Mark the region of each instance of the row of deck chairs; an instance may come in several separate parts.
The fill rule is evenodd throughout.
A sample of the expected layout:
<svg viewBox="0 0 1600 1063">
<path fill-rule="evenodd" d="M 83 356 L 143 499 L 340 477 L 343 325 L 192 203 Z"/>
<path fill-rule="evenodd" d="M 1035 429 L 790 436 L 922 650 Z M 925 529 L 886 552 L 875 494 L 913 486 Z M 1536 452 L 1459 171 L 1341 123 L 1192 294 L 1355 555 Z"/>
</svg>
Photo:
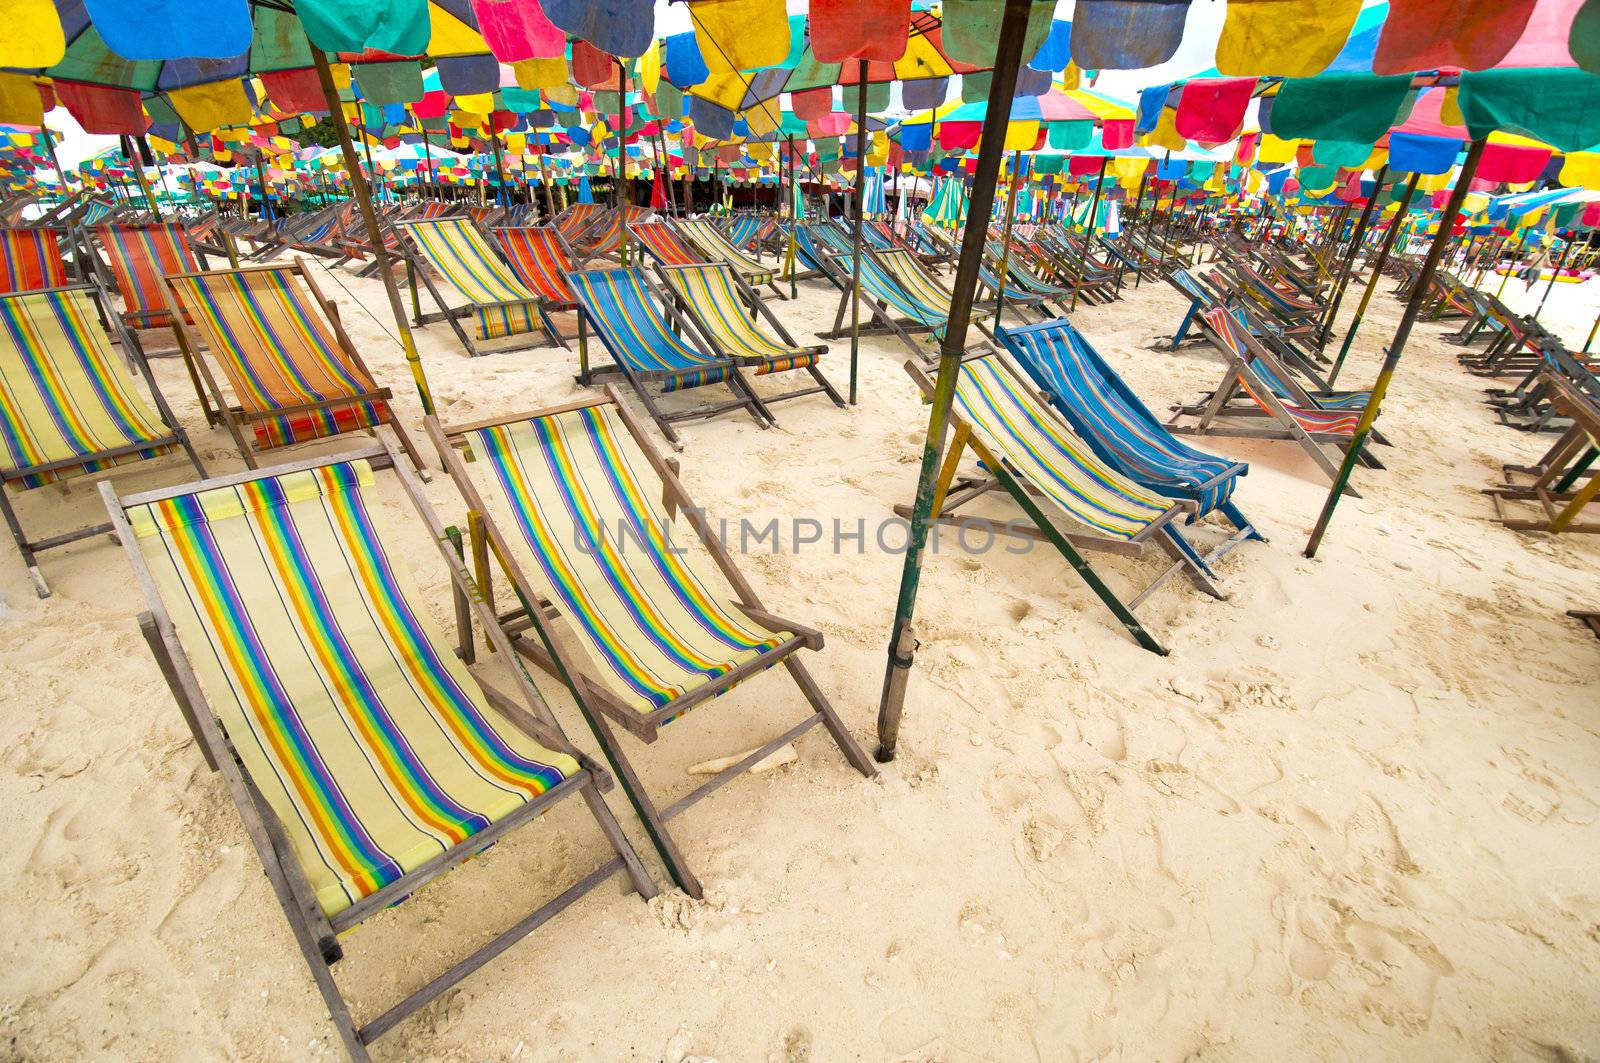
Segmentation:
<svg viewBox="0 0 1600 1063">
<path fill-rule="evenodd" d="M 697 898 L 704 890 L 676 837 L 679 816 L 762 760 L 821 724 L 851 767 L 868 778 L 877 773 L 800 659 L 824 646 L 821 632 L 767 610 L 680 480 L 612 390 L 602 397 L 489 422 L 449 427 L 430 416 L 426 428 L 471 518 L 471 548 L 442 521 L 386 430 L 373 445 L 294 464 L 124 496 L 104 485 L 108 515 L 147 598 L 139 624 L 208 767 L 223 778 L 341 1040 L 352 1058 L 366 1060 L 371 1043 L 619 872 L 642 900 L 658 889 L 601 794 L 620 784 L 675 885 Z M 344 956 L 341 936 L 461 865 L 570 797 L 581 797 L 593 821 L 600 861 L 529 898 L 530 912 L 384 1010 L 357 1018 L 332 975 Z M 660 797 L 641 781 L 628 746 L 658 741 L 672 722 L 781 664 L 811 708 L 803 717 L 683 796 Z M 447 573 L 458 627 L 453 641 L 433 623 L 381 501 L 386 480 L 405 498 L 405 511 L 439 550 L 430 569 Z M 606 764 L 580 751 L 520 666 L 502 690 L 476 674 L 476 632 L 502 660 L 525 659 L 556 678 L 594 735 Z M 672 529 L 679 513 L 693 525 L 688 537 Z"/>
</svg>

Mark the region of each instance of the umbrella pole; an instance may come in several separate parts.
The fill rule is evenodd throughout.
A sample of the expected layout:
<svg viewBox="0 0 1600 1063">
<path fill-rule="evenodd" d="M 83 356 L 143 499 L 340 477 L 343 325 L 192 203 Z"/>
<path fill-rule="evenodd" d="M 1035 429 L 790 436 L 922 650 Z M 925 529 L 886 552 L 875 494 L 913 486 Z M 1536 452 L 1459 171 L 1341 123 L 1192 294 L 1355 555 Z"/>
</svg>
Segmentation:
<svg viewBox="0 0 1600 1063">
<path fill-rule="evenodd" d="M 1581 353 L 1588 354 L 1600 329 L 1600 315 L 1597 315 L 1594 325 L 1593 325 L 1584 345 Z"/>
<path fill-rule="evenodd" d="M 1506 271 L 1496 292 L 1496 299 L 1501 297 L 1511 276 L 1516 272 L 1515 263 L 1519 261 L 1526 242 L 1528 227 L 1522 227 L 1516 247 L 1512 250 L 1511 261 L 1507 264 Z"/>
<path fill-rule="evenodd" d="M 1346 451 L 1344 459 L 1304 552 L 1306 557 L 1314 557 L 1379 412 L 1384 398 L 1445 248 L 1451 242 L 1452 230 L 1486 145 L 1486 137 L 1472 141 L 1424 262 L 1363 413 Z"/>
<path fill-rule="evenodd" d="M 499 131 L 495 129 L 492 115 L 491 114 L 489 131 L 492 144 L 495 166 L 496 194 L 496 204 L 503 206 L 508 205 L 508 193 L 506 187 L 506 179 L 503 164 L 503 154 Z"/>
<path fill-rule="evenodd" d="M 854 185 L 854 210 L 852 244 L 852 267 L 853 271 L 849 398 L 849 404 L 857 404 L 861 281 L 860 282 L 865 174 L 865 156 L 868 62 L 863 59 L 858 61 L 858 94 L 856 148 L 857 169 Z"/>
<path fill-rule="evenodd" d="M 552 190 L 548 173 L 546 155 L 542 149 L 538 155 L 541 178 L 541 183 L 547 210 L 550 218 L 555 218 L 556 212 Z"/>
<path fill-rule="evenodd" d="M 1109 159 L 1103 155 L 1094 192 L 1086 221 L 1086 229 L 1080 253 L 1077 274 L 1074 279 L 1073 293 L 1070 310 L 1076 311 L 1083 275 L 1086 268 L 1090 245 L 1096 230 L 1098 204 L 1101 198 L 1105 173 Z"/>
<path fill-rule="evenodd" d="M 61 194 L 64 200 L 69 193 L 66 175 L 58 159 L 55 144 L 55 134 L 46 125 L 41 127 L 48 156 L 60 183 Z"/>
<path fill-rule="evenodd" d="M 1148 164 L 1142 174 L 1136 200 L 1133 223 L 1129 225 L 1130 232 L 1134 225 L 1147 229 L 1143 203 L 1149 177 L 1149 169 Z M 1137 270 L 1133 288 L 1138 289 L 1142 281 L 1143 271 Z M 1119 279 L 1122 274 L 1119 269 Z"/>
<path fill-rule="evenodd" d="M 434 171 L 430 145 L 427 132 L 424 128 L 412 109 L 407 109 L 416 124 L 422 139 L 427 170 L 427 176 L 421 183 L 422 198 L 426 199 L 431 185 L 433 193 L 438 196 L 437 177 Z"/>
<path fill-rule="evenodd" d="M 1575 241 L 1573 234 L 1569 231 L 1567 242 L 1553 269 L 1552 277 L 1531 319 L 1536 322 L 1557 282 L 1571 252 Z"/>
<path fill-rule="evenodd" d="M 956 270 L 948 326 L 940 347 L 940 360 L 909 533 L 878 716 L 878 761 L 886 762 L 894 758 L 906 689 L 916 649 L 913 618 L 939 465 L 969 327 L 986 227 L 969 223 L 963 235 L 961 255 Z M 1009 119 L 1029 9 L 1029 0 L 1006 0 L 999 36 L 986 115 L 996 129 L 1004 129 Z M 991 209 L 1004 149 L 1004 137 L 990 136 L 980 146 L 971 217 L 985 217 Z"/>
<path fill-rule="evenodd" d="M 1392 222 L 1387 230 L 1373 265 L 1369 279 L 1338 355 L 1327 379 L 1329 389 L 1333 387 L 1353 343 L 1392 249 L 1406 216 L 1406 212 L 1418 186 L 1420 174 L 1413 171 Z"/>
<path fill-rule="evenodd" d="M 396 325 L 403 350 L 419 394 L 424 415 L 435 412 L 431 393 L 414 339 L 408 325 L 402 300 L 390 266 L 390 258 L 371 200 L 369 190 L 360 170 L 350 133 L 325 54 L 308 42 L 347 170 L 350 176 L 353 193 L 363 220 Z"/>
<path fill-rule="evenodd" d="M 797 272 L 796 268 L 799 191 L 797 186 L 794 163 L 794 139 L 790 137 L 785 140 L 785 162 L 787 171 L 789 200 L 788 204 L 789 226 L 789 235 L 785 256 L 785 262 L 791 289 L 791 300 L 797 299 Z"/>
<path fill-rule="evenodd" d="M 999 263 L 997 301 L 995 328 L 1000 329 L 1005 303 L 1005 291 L 1007 283 L 1009 263 L 1009 249 L 1013 227 L 1015 208 L 1022 168 L 1022 154 L 1020 149 L 1014 152 L 1012 162 L 1012 173 L 1010 178 L 1003 232 L 1002 251 Z"/>
<path fill-rule="evenodd" d="M 662 183 L 665 187 L 666 197 L 672 213 L 678 214 L 676 190 L 670 172 L 670 161 L 667 155 L 664 133 L 658 120 L 656 132 L 656 141 L 658 168 L 662 174 Z"/>
<path fill-rule="evenodd" d="M 618 135 L 617 164 L 617 175 L 614 187 L 616 194 L 618 208 L 622 210 L 621 240 L 619 250 L 619 262 L 624 267 L 628 266 L 628 244 L 629 230 L 626 223 L 627 215 L 626 207 L 631 204 L 631 189 L 628 185 L 626 166 L 626 144 L 630 114 L 627 102 L 628 84 L 628 72 L 625 64 L 620 58 L 617 62 L 619 73 L 619 111 L 621 118 L 621 128 Z"/>
<path fill-rule="evenodd" d="M 1379 167 L 1375 180 L 1375 188 L 1364 207 L 1358 221 L 1337 280 L 1333 299 L 1318 334 L 1318 351 L 1323 350 L 1335 323 L 1354 265 L 1355 259 L 1361 248 L 1369 225 L 1376 208 L 1377 199 L 1383 188 L 1383 182 L 1388 170 L 1385 163 Z"/>
<path fill-rule="evenodd" d="M 683 156 L 685 168 L 683 191 L 684 214 L 685 218 L 694 212 L 693 198 L 694 166 L 689 155 L 690 149 L 680 128 L 680 151 Z"/>
<path fill-rule="evenodd" d="M 159 218 L 160 213 L 147 179 L 142 161 L 133 145 L 131 138 L 124 136 L 122 143 L 124 157 L 130 164 L 141 192 L 153 215 Z"/>
</svg>

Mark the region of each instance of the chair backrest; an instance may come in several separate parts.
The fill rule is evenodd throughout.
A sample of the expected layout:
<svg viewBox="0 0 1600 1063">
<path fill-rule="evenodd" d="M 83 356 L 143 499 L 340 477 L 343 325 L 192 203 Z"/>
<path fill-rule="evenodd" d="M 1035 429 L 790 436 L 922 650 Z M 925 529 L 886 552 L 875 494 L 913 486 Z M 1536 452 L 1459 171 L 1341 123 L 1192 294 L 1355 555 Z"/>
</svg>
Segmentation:
<svg viewBox="0 0 1600 1063">
<path fill-rule="evenodd" d="M 531 589 L 554 603 L 591 665 L 590 676 L 631 707 L 645 715 L 785 641 L 786 633 L 767 632 L 734 609 L 728 582 L 681 533 L 674 535 L 660 501 L 663 489 L 637 442 L 609 402 L 472 431 L 465 436 L 479 460 L 468 465 L 494 521 L 534 562 L 524 573 L 538 585 Z"/>
<path fill-rule="evenodd" d="M 712 258 L 728 262 L 736 267 L 751 270 L 762 270 L 761 266 L 729 241 L 708 219 L 685 219 L 677 224 L 684 235 L 698 246 L 704 254 Z"/>
<path fill-rule="evenodd" d="M 577 203 L 570 206 L 553 219 L 553 223 L 569 241 L 575 241 L 598 219 L 605 208 L 601 204 L 589 203 Z"/>
<path fill-rule="evenodd" d="M 70 282 L 59 245 L 59 231 L 48 228 L 0 229 L 0 293 L 41 290 L 66 286 Z"/>
<path fill-rule="evenodd" d="M 565 275 L 574 268 L 557 231 L 549 227 L 499 227 L 492 231 L 513 271 L 521 282 L 547 302 L 565 306 L 572 304 L 575 298 Z"/>
<path fill-rule="evenodd" d="M 1131 539 L 1169 509 L 1172 503 L 1156 492 L 1133 482 L 1103 462 L 1063 419 L 1041 402 L 995 354 L 963 361 L 955 392 L 955 411 L 996 459 L 1023 478 L 1074 519 L 1114 538 Z"/>
<path fill-rule="evenodd" d="M 409 233 L 428 262 L 473 304 L 494 304 L 534 299 L 535 295 L 498 256 L 484 239 L 482 231 L 472 219 L 463 217 L 435 219 L 401 223 L 400 227 Z"/>
<path fill-rule="evenodd" d="M 545 750 L 496 713 L 423 606 L 373 493 L 373 471 L 363 458 L 138 502 L 125 508 L 137 545 L 212 709 L 251 779 L 273 811 L 325 914 L 336 914 L 537 797 L 579 769 L 573 757 Z"/>
<path fill-rule="evenodd" d="M 177 309 L 203 332 L 211 352 L 220 363 L 238 401 L 248 413 L 257 414 L 372 393 L 376 387 L 365 369 L 341 347 L 320 303 L 304 283 L 297 264 L 170 276 L 164 281 Z M 345 405 L 253 421 L 259 444 L 272 447 L 335 434 L 381 421 L 383 402 L 365 399 Z"/>
<path fill-rule="evenodd" d="M 946 326 L 948 319 L 948 308 L 928 304 L 896 277 L 880 260 L 878 254 L 868 249 L 860 259 L 860 283 L 863 291 L 886 304 L 898 314 L 940 331 Z M 848 259 L 836 259 L 843 270 L 848 271 L 849 263 Z"/>
<path fill-rule="evenodd" d="M 706 260 L 705 256 L 687 245 L 672 227 L 663 222 L 631 223 L 629 230 L 644 248 L 663 265 L 671 266 L 702 263 Z"/>
<path fill-rule="evenodd" d="M 764 219 L 758 216 L 746 214 L 734 217 L 727 225 L 727 238 L 731 244 L 741 249 L 745 249 L 753 242 L 764 227 Z"/>
<path fill-rule="evenodd" d="M 138 328 L 159 328 L 169 323 L 161 281 L 164 275 L 199 271 L 199 266 L 183 228 L 174 222 L 161 224 L 103 226 L 98 231 L 118 289 L 126 303 L 125 318 Z"/>
<path fill-rule="evenodd" d="M 722 350 L 736 357 L 769 358 L 789 356 L 799 353 L 799 349 L 778 342 L 766 335 L 751 320 L 741 299 L 737 279 L 732 267 L 725 263 L 666 267 L 660 271 L 668 286 L 687 302 L 716 345 Z"/>
<path fill-rule="evenodd" d="M 700 367 L 708 363 L 715 365 L 721 361 L 691 347 L 678 335 L 672 332 L 649 290 L 642 272 L 634 267 L 602 270 L 578 271 L 567 274 L 577 300 L 614 356 L 637 372 L 669 372 Z"/>
<path fill-rule="evenodd" d="M 134 387 L 124 359 L 113 352 L 87 288 L 65 288 L 56 290 L 0 294 L 0 479 L 29 488 L 80 473 L 153 456 L 154 451 L 126 454 L 116 459 L 86 461 L 51 472 L 20 475 L 19 470 L 66 461 L 172 435 Z"/>
<path fill-rule="evenodd" d="M 904 249 L 895 248 L 882 251 L 874 251 L 874 255 L 883 265 L 917 300 L 930 307 L 938 308 L 942 314 L 948 316 L 950 296 L 928 273 L 917 259 Z"/>
</svg>

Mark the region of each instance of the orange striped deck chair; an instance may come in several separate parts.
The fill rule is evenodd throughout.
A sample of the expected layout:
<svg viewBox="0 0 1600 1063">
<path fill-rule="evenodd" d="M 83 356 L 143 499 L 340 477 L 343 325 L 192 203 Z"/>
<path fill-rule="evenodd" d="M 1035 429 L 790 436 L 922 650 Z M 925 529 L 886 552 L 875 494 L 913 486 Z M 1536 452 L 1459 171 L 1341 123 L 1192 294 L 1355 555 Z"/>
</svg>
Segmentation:
<svg viewBox="0 0 1600 1063">
<path fill-rule="evenodd" d="M 169 310 L 178 324 L 179 341 L 209 423 L 226 425 L 249 468 L 256 468 L 255 452 L 390 424 L 420 469 L 421 460 L 390 408 L 391 390 L 378 386 L 301 260 L 291 263 L 172 275 L 163 278 Z M 203 335 L 235 398 L 229 403 L 200 353 Z"/>
<path fill-rule="evenodd" d="M 422 490 L 386 437 L 377 444 L 314 461 L 122 497 L 106 488 L 105 504 L 146 599 L 138 623 L 208 768 L 221 774 L 348 1055 L 365 1063 L 372 1042 L 621 870 L 644 900 L 658 892 L 600 795 L 611 777 L 568 740 L 525 674 L 515 671 L 504 694 L 481 683 L 452 650 L 411 577 L 414 561 L 430 574 L 444 572 L 470 639 L 474 619 L 506 660 L 515 652 L 475 590 Z M 584 860 L 526 898 L 527 914 L 499 934 L 486 934 L 475 901 L 454 909 L 473 951 L 436 976 L 403 965 L 403 999 L 358 1021 L 331 972 L 344 957 L 340 937 L 476 857 L 502 837 L 576 795 L 582 797 L 605 841 L 596 867 Z M 398 546 L 375 482 L 380 461 L 394 469 L 402 493 L 439 552 L 428 562 Z M 199 860 L 211 858 L 204 841 L 191 838 Z M 533 965 L 560 962 L 534 954 L 522 958 Z M 409 919 L 404 907 L 379 922 Z"/>
<path fill-rule="evenodd" d="M 59 230 L 47 228 L 0 229 L 0 293 L 41 290 L 68 286 L 70 282 L 60 246 Z"/>
<path fill-rule="evenodd" d="M 505 226 L 492 229 L 491 233 L 515 276 L 539 297 L 538 309 L 551 336 L 564 347 L 570 349 L 570 341 L 576 334 L 563 334 L 556 328 L 550 314 L 575 310 L 578 302 L 565 276 L 574 266 L 557 230 L 550 226 Z"/>
<path fill-rule="evenodd" d="M 106 254 L 117 290 L 124 300 L 123 320 L 131 329 L 150 329 L 168 327 L 171 320 L 162 291 L 161 277 L 170 274 L 198 272 L 201 268 L 184 229 L 176 223 L 101 226 L 97 231 Z"/>
<path fill-rule="evenodd" d="M 99 287 L 88 285 L 0 295 L 0 482 L 0 509 L 41 598 L 51 593 L 37 565 L 36 553 L 104 533 L 110 526 L 102 524 L 37 540 L 28 538 L 6 494 L 157 457 L 182 447 L 201 477 L 206 473 L 138 352 L 130 358 L 146 382 L 154 407 L 139 393 L 125 359 L 114 353 L 104 328 Z"/>
</svg>

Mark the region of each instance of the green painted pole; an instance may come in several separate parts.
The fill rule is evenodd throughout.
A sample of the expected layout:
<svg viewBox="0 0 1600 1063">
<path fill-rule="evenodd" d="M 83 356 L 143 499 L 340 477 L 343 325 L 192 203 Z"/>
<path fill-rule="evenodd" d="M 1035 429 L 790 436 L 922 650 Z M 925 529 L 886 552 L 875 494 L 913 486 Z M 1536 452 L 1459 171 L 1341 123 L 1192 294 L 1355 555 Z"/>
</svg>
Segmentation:
<svg viewBox="0 0 1600 1063">
<path fill-rule="evenodd" d="M 1328 378 L 1328 384 L 1331 389 L 1348 355 L 1380 278 L 1406 217 L 1406 213 L 1418 186 L 1420 174 L 1412 173 L 1393 220 L 1386 232 L 1363 295 Z"/>
<path fill-rule="evenodd" d="M 1376 183 L 1374 192 L 1365 205 L 1360 215 L 1350 243 L 1349 253 L 1345 258 L 1336 282 L 1335 294 L 1326 317 L 1321 326 L 1318 338 L 1318 351 L 1323 350 L 1334 325 L 1346 291 L 1349 279 L 1369 225 L 1375 211 L 1378 198 L 1383 190 L 1383 181 L 1387 174 L 1387 164 L 1380 166 L 1375 179 Z"/>
<path fill-rule="evenodd" d="M 1343 461 L 1304 552 L 1306 558 L 1314 557 L 1379 412 L 1444 250 L 1451 241 L 1454 224 L 1486 145 L 1486 137 L 1472 141 L 1431 245 L 1366 406 L 1346 451 Z"/>
</svg>

